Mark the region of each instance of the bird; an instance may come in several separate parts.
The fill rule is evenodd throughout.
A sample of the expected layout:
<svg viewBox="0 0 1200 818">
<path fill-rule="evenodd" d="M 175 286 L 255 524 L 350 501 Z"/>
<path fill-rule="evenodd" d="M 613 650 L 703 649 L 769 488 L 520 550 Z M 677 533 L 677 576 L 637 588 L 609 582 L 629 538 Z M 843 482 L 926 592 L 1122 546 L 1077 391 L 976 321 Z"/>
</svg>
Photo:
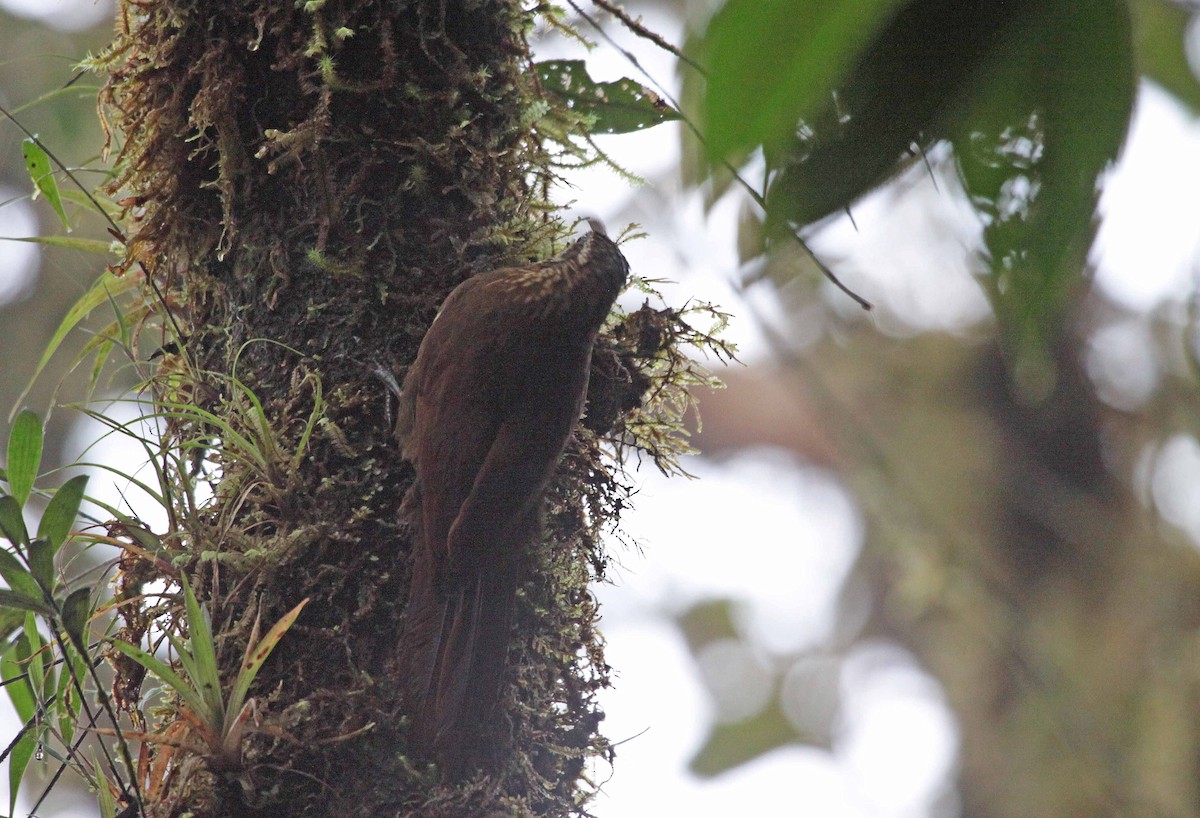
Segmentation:
<svg viewBox="0 0 1200 818">
<path fill-rule="evenodd" d="M 584 410 L 594 341 L 630 274 L 629 263 L 598 220 L 589 219 L 590 230 L 553 260 L 487 271 L 465 280 L 448 295 L 424 337 L 402 385 L 395 432 L 405 457 L 415 465 L 416 531 L 401 648 L 409 748 L 419 757 L 433 761 L 444 778 L 457 779 L 488 763 L 488 747 L 502 724 L 500 710 L 517 590 L 527 576 L 529 544 L 538 536 L 545 489 Z"/>
</svg>

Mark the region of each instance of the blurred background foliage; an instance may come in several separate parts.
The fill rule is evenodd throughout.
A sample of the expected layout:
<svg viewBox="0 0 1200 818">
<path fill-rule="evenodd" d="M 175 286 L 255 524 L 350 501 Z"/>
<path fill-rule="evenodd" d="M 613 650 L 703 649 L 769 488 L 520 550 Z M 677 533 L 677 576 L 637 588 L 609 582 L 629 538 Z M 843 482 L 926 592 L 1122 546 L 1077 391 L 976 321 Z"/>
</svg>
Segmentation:
<svg viewBox="0 0 1200 818">
<path fill-rule="evenodd" d="M 854 568 L 817 578 L 832 588 L 832 621 L 807 638 L 774 641 L 747 623 L 754 595 L 658 594 L 651 611 L 672 624 L 709 696 L 709 716 L 690 758 L 695 775 L 715 778 L 800 744 L 838 758 L 853 727 L 857 678 L 916 665 L 952 713 L 957 755 L 904 810 L 884 792 L 856 815 L 1066 816 L 1200 815 L 1200 439 L 1196 278 L 1137 304 L 1096 281 L 1106 248 L 1095 246 L 1098 214 L 1120 208 L 1097 188 L 1120 151 L 1139 95 L 1165 96 L 1189 117 L 1200 112 L 1200 86 L 1187 54 L 1195 7 L 1163 0 L 956 2 L 949 0 L 730 0 L 726 4 L 649 0 L 627 6 L 670 42 L 686 43 L 689 62 L 677 63 L 599 7 L 579 4 L 621 47 L 577 24 L 598 46 L 588 59 L 643 84 L 677 88 L 684 114 L 704 129 L 705 143 L 675 124 L 599 144 L 649 183 L 603 200 L 580 178 L 579 203 L 615 223 L 640 222 L 653 239 L 629 246 L 634 268 L 703 290 L 705 274 L 733 285 L 728 304 L 747 331 L 745 365 L 721 373 L 729 388 L 702 398 L 701 460 L 716 470 L 756 452 L 781 452 L 788 469 L 833 483 L 862 526 L 848 541 Z M 103 137 L 95 116 L 95 77 L 76 77 L 73 65 L 110 36 L 104 3 L 27 11 L 0 1 L 0 101 L 89 181 Z M 64 313 L 99 272 L 95 255 L 5 241 L 0 279 L 0 404 L 7 415 Z M 0 236 L 58 233 L 54 212 L 30 198 L 18 129 L 0 125 Z M 682 549 L 685 559 L 747 560 L 746 539 L 790 543 L 778 516 L 715 505 L 687 513 L 732 518 L 734 536 L 714 552 Z M 58 411 L 47 428 L 47 460 L 61 465 L 80 454 L 68 441 L 72 416 Z M 65 368 L 57 360 L 25 402 L 44 411 Z M 78 206 L 68 211 L 76 234 L 105 238 L 100 220 Z M 822 276 L 823 263 L 875 308 L 868 314 Z M 925 737 L 902 732 L 893 738 L 895 766 Z M 776 584 L 782 563 L 769 557 L 749 570 Z M 540 45 L 552 57 L 581 55 L 548 36 Z M 75 400 L 84 389 L 68 379 L 56 399 Z M 117 370 L 108 387 L 129 388 L 133 377 Z M 634 775 L 618 749 L 616 781 Z M 639 167 L 639 155 L 658 153 L 671 160 Z M 1140 247 L 1144 266 L 1162 263 L 1151 247 Z M 615 803 L 612 814 L 638 814 L 637 805 Z M 607 590 L 619 626 L 622 600 Z M 661 145 L 678 132 L 678 153 Z"/>
</svg>

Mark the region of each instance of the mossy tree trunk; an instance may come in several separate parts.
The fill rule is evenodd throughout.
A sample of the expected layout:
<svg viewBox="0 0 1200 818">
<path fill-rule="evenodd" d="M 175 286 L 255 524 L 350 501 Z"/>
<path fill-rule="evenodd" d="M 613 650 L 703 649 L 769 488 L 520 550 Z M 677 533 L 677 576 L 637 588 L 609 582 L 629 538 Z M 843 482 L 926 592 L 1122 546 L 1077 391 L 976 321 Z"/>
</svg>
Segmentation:
<svg viewBox="0 0 1200 818">
<path fill-rule="evenodd" d="M 256 616 L 266 628 L 305 597 L 311 601 L 259 675 L 240 759 L 219 761 L 199 749 L 186 715 L 169 711 L 156 726 L 172 741 L 155 744 L 142 786 L 149 814 L 214 816 L 565 815 L 577 811 L 588 795 L 581 775 L 587 755 L 604 751 L 593 694 L 606 680 L 587 584 L 598 564 L 596 534 L 612 507 L 614 485 L 590 431 L 576 435 L 549 495 L 545 541 L 534 558 L 539 570 L 522 591 L 505 708 L 510 730 L 497 767 L 456 788 L 438 784 L 437 775 L 407 755 L 397 667 L 411 536 L 401 508 L 413 476 L 393 442 L 387 392 L 374 370 L 404 371 L 444 294 L 473 272 L 549 256 L 564 230 L 545 212 L 551 158 L 530 124 L 541 102 L 525 38 L 534 20 L 518 0 L 348 0 L 342 2 L 126 0 L 118 13 L 117 39 L 102 59 L 110 73 L 101 106 L 122 142 L 113 192 L 129 206 L 129 274 L 145 274 L 161 302 L 166 341 L 152 394 L 169 415 L 169 441 L 193 455 L 192 470 L 176 473 L 172 528 L 164 540 L 212 617 L 225 685 L 235 676 Z M 130 600 L 160 573 L 129 556 L 118 596 Z M 200 474 L 216 486 L 212 502 L 192 505 L 185 495 Z M 163 607 L 127 617 L 126 635 L 134 639 Z"/>
</svg>

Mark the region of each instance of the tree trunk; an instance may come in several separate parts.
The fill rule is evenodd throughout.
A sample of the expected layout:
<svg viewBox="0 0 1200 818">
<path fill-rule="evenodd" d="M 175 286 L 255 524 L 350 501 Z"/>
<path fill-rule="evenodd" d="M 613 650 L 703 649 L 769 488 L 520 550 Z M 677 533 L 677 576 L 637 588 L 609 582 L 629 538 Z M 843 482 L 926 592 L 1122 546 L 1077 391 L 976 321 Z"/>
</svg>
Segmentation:
<svg viewBox="0 0 1200 818">
<path fill-rule="evenodd" d="M 102 106 L 123 138 L 113 190 L 130 207 L 129 273 L 144 270 L 168 330 L 152 394 L 167 415 L 170 443 L 192 459 L 175 471 L 172 529 L 163 541 L 211 614 L 224 685 L 233 683 L 256 616 L 265 629 L 305 597 L 311 601 L 264 667 L 252 689 L 256 708 L 236 763 L 219 763 L 196 748 L 194 725 L 175 707 L 156 726 L 175 741 L 149 745 L 143 793 L 150 816 L 568 815 L 579 811 L 589 792 L 581 773 L 587 756 L 606 752 L 593 695 L 607 681 L 588 582 L 600 564 L 596 534 L 615 512 L 617 488 L 591 432 L 578 432 L 548 493 L 546 534 L 532 556 L 536 569 L 519 594 L 503 709 L 510 731 L 496 749 L 499 762 L 460 785 L 441 784 L 435 771 L 407 753 L 399 653 L 412 533 L 401 508 L 414 476 L 393 442 L 388 393 L 375 370 L 403 373 L 445 293 L 470 274 L 552 255 L 564 229 L 545 213 L 551 159 L 531 123 L 541 99 L 525 39 L 534 17 L 516 0 L 348 0 L 342 2 L 126 0 L 119 11 L 116 42 L 102 58 L 111 71 Z M 136 560 L 127 563 L 118 596 L 131 600 L 156 573 Z M 199 507 L 187 501 L 197 474 L 211 476 L 215 498 Z M 127 615 L 126 637 L 141 638 L 147 623 Z"/>
</svg>

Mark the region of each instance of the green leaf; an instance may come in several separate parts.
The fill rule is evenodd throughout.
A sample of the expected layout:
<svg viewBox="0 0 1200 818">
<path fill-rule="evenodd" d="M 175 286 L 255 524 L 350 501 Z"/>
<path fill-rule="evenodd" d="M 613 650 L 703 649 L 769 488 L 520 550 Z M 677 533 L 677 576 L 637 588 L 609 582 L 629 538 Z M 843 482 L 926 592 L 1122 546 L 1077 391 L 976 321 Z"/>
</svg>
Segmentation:
<svg viewBox="0 0 1200 818">
<path fill-rule="evenodd" d="M 55 553 L 66 540 L 78 514 L 88 480 L 88 475 L 80 475 L 70 479 L 57 490 L 44 511 L 38 530 L 38 536 L 47 539 L 52 545 Z"/>
<path fill-rule="evenodd" d="M 8 758 L 9 773 L 10 806 L 9 815 L 15 815 L 15 806 L 23 776 L 36 749 L 38 738 L 34 731 L 30 730 L 21 735 Z"/>
<path fill-rule="evenodd" d="M 104 766 L 101 762 L 94 748 L 92 748 L 92 768 L 96 777 L 98 805 L 101 818 L 115 818 L 117 811 L 117 806 L 111 787 L 104 770 Z"/>
<path fill-rule="evenodd" d="M 81 322 L 88 317 L 96 307 L 109 302 L 114 297 L 140 285 L 143 279 L 141 275 L 129 271 L 120 277 L 110 270 L 105 270 L 85 294 L 77 300 L 59 325 L 46 347 L 30 381 L 23 390 L 18 400 L 18 404 L 25 398 L 51 358 L 70 332 Z"/>
<path fill-rule="evenodd" d="M 228 729 L 232 727 L 242 707 L 251 685 L 258 672 L 275 647 L 294 623 L 310 599 L 306 598 L 278 620 L 257 644 L 249 645 L 230 695 L 225 717 L 225 723 Z"/>
<path fill-rule="evenodd" d="M 29 656 L 28 640 L 22 635 L 6 644 L 0 656 L 0 677 L 5 682 L 4 687 L 18 717 L 23 721 L 29 721 L 36 711 L 36 702 L 32 688 L 29 683 L 25 663 Z M 21 617 L 23 623 L 24 614 Z"/>
<path fill-rule="evenodd" d="M 46 671 L 48 663 L 47 652 L 43 650 L 44 643 L 40 634 L 37 629 L 37 620 L 32 612 L 26 612 L 23 631 L 24 649 L 18 647 L 18 655 L 23 659 L 36 700 L 39 706 L 44 702 L 46 695 Z"/>
<path fill-rule="evenodd" d="M 0 639 L 4 639 L 10 635 L 21 626 L 25 611 L 9 608 L 0 607 Z"/>
<path fill-rule="evenodd" d="M 710 778 L 760 757 L 779 747 L 801 742 L 780 706 L 776 703 L 756 715 L 745 720 L 726 724 L 719 723 L 712 726 L 706 739 L 691 760 L 689 766 L 692 773 L 701 778 Z"/>
<path fill-rule="evenodd" d="M 11 493 L 21 507 L 25 505 L 37 476 L 43 448 L 43 429 L 38 415 L 30 410 L 24 410 L 14 420 L 9 437 L 7 456 L 8 461 L 7 472 Z"/>
<path fill-rule="evenodd" d="M 753 149 L 757 145 L 779 146 L 792 140 L 799 122 L 823 107 L 858 54 L 878 28 L 884 24 L 901 0 L 730 0 L 713 16 L 696 55 L 707 65 L 708 79 L 703 114 L 710 158 L 715 161 Z"/>
<path fill-rule="evenodd" d="M 32 599 L 43 599 L 43 593 L 36 581 L 19 559 L 6 549 L 0 549 L 0 575 L 8 585 L 10 589 Z"/>
<path fill-rule="evenodd" d="M 29 543 L 28 554 L 30 572 L 42 591 L 47 595 L 52 595 L 57 584 L 54 563 L 54 557 L 55 551 L 51 543 L 45 539 L 40 537 L 34 539 Z"/>
<path fill-rule="evenodd" d="M 68 232 L 72 229 L 67 218 L 49 157 L 44 149 L 35 138 L 28 138 L 22 141 L 22 151 L 26 167 L 35 188 L 35 199 L 38 193 L 44 194 Z"/>
<path fill-rule="evenodd" d="M 991 261 L 990 291 L 1006 342 L 1017 360 L 1017 372 L 1035 391 L 1029 397 L 1036 399 L 1042 386 L 1054 378 L 1045 345 L 1057 331 L 1073 290 L 1081 283 L 1095 228 L 1099 179 L 1117 157 L 1129 126 L 1135 92 L 1131 23 L 1123 0 L 1099 0 L 1084 5 L 1059 0 L 1034 5 L 1030 24 L 1010 33 L 1000 56 L 980 80 L 972 109 L 954 134 L 960 173 L 976 207 L 984 215 L 986 244 Z"/>
<path fill-rule="evenodd" d="M 190 587 L 186 577 L 181 577 L 180 581 L 184 596 L 192 663 L 191 672 L 193 681 L 201 693 L 216 718 L 220 718 L 224 710 L 216 652 L 208 612 L 201 607 Z M 213 727 L 220 726 L 213 722 Z"/>
<path fill-rule="evenodd" d="M 3 607 L 35 613 L 48 617 L 54 616 L 57 612 L 39 597 L 34 597 L 8 589 L 0 589 L 0 607 Z"/>
<path fill-rule="evenodd" d="M 1193 115 L 1200 114 L 1200 83 L 1188 59 L 1186 44 L 1193 13 L 1177 3 L 1166 0 L 1134 0 L 1130 3 L 1133 19 L 1137 60 L 1140 73 L 1158 84 L 1191 109 Z"/>
<path fill-rule="evenodd" d="M 535 67 L 543 89 L 564 101 L 571 110 L 594 117 L 593 133 L 619 134 L 637 131 L 680 118 L 679 114 L 651 90 L 627 78 L 609 82 L 597 82 L 591 78 L 583 60 L 551 60 L 536 63 Z"/>
<path fill-rule="evenodd" d="M 139 647 L 114 638 L 110 643 L 114 648 L 135 661 L 173 690 L 202 721 L 208 724 L 212 724 L 212 717 L 207 704 L 187 681 L 169 666 Z"/>
<path fill-rule="evenodd" d="M 109 240 L 93 239 L 65 236 L 45 236 L 23 237 L 0 236 L 0 241 L 10 241 L 36 243 L 102 255 L 122 255 L 123 251 L 119 242 Z"/>
<path fill-rule="evenodd" d="M 58 675 L 58 680 L 52 710 L 57 715 L 58 729 L 64 743 L 69 744 L 73 738 L 79 707 L 78 697 L 72 679 L 72 671 L 73 665 L 70 655 L 63 660 Z M 68 644 L 67 648 L 73 656 L 78 653 Z"/>
<path fill-rule="evenodd" d="M 92 612 L 91 605 L 91 589 L 87 587 L 82 587 L 73 591 L 67 596 L 62 605 L 62 624 L 72 643 L 79 652 L 86 653 L 88 644 L 87 633 L 88 621 Z"/>
<path fill-rule="evenodd" d="M 995 68 L 1011 59 L 1006 51 L 1019 44 L 1030 24 L 1028 4 L 962 3 L 957 0 L 917 0 L 906 5 L 866 44 L 840 83 L 827 88 L 822 104 L 806 121 L 808 128 L 770 156 L 782 167 L 768 194 L 769 224 L 774 234 L 792 225 L 806 225 L 850 207 L 857 199 L 918 159 L 913 146 L 923 149 L 945 136 L 967 115 L 980 84 Z"/>
<path fill-rule="evenodd" d="M 15 497 L 3 494 L 0 498 L 0 532 L 17 548 L 22 548 L 27 545 L 29 537 L 24 521 L 20 503 Z"/>
</svg>

